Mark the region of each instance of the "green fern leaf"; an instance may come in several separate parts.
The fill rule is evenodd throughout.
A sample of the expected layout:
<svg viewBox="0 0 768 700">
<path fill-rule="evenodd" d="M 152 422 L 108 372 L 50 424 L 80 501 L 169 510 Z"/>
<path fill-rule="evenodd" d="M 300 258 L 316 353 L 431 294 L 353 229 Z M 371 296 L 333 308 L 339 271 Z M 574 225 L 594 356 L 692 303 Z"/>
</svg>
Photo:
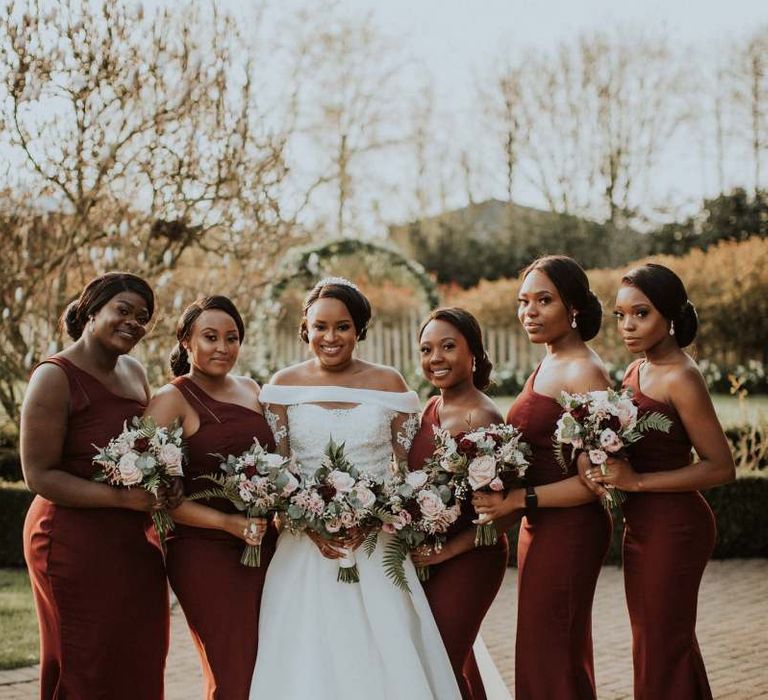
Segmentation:
<svg viewBox="0 0 768 700">
<path fill-rule="evenodd" d="M 385 573 L 393 582 L 397 588 L 409 593 L 411 592 L 405 573 L 404 563 L 409 551 L 408 544 L 397 538 L 393 538 L 386 546 L 383 558 L 383 566 Z"/>
<path fill-rule="evenodd" d="M 362 546 L 364 553 L 370 558 L 373 554 L 375 550 L 378 538 L 378 531 L 379 530 L 375 529 L 368 533 L 363 542 Z"/>
</svg>

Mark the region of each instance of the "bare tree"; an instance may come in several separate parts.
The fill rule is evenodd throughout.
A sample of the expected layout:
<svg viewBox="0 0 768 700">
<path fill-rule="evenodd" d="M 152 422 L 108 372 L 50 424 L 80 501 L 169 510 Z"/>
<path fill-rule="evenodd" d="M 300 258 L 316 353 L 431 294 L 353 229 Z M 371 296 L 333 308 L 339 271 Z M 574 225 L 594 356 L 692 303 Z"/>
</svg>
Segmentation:
<svg viewBox="0 0 768 700">
<path fill-rule="evenodd" d="M 59 342 L 54 322 L 76 289 L 93 273 L 120 266 L 154 277 L 162 288 L 194 249 L 215 254 L 218 260 L 248 261 L 248 280 L 257 281 L 291 234 L 292 218 L 281 211 L 279 193 L 285 174 L 283 154 L 287 135 L 269 131 L 253 91 L 253 49 L 234 17 L 216 10 L 185 6 L 181 11 L 161 10 L 146 18 L 138 5 L 57 0 L 44 10 L 33 0 L 10 3 L 0 24 L 0 117 L 7 142 L 1 145 L 14 168 L 6 174 L 2 235 L 14 254 L 2 257 L 0 283 L 0 331 L 4 339 L 0 370 L 0 402 L 11 417 L 16 415 L 19 387 L 32 362 Z"/>
</svg>

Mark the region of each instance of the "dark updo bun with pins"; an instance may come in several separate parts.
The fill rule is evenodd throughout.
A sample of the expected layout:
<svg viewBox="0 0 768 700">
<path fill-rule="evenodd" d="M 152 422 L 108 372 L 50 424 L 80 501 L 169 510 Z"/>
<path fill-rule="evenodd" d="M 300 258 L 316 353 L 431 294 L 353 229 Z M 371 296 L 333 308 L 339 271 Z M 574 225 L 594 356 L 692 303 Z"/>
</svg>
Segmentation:
<svg viewBox="0 0 768 700">
<path fill-rule="evenodd" d="M 470 312 L 458 307 L 444 307 L 433 310 L 423 322 L 420 328 L 418 337 L 420 342 L 425 328 L 431 321 L 436 320 L 447 322 L 456 328 L 466 340 L 474 359 L 473 383 L 476 388 L 482 391 L 488 388 L 493 365 L 484 347 L 481 329 L 477 320 Z"/>
<path fill-rule="evenodd" d="M 577 329 L 582 340 L 588 341 L 595 337 L 599 331 L 601 326 L 603 313 L 600 301 L 594 293 L 590 290 L 589 281 L 585 272 L 575 260 L 567 256 L 557 255 L 552 255 L 539 258 L 526 267 L 521 275 L 524 279 L 531 271 L 538 270 L 547 275 L 557 289 L 562 300 L 569 312 L 575 311 Z"/>
<path fill-rule="evenodd" d="M 305 343 L 309 343 L 308 330 L 306 320 L 307 313 L 311 305 L 315 303 L 318 299 L 329 298 L 337 299 L 345 305 L 351 316 L 357 335 L 357 341 L 365 340 L 372 313 L 370 302 L 355 284 L 345 279 L 337 277 L 330 277 L 319 281 L 310 291 L 305 298 L 303 307 L 302 320 L 299 327 L 299 337 Z"/>
<path fill-rule="evenodd" d="M 632 269 L 622 278 L 622 284 L 632 285 L 646 295 L 657 310 L 668 320 L 674 324 L 674 336 L 678 345 L 684 347 L 690 345 L 696 337 L 698 326 L 698 316 L 695 308 L 688 298 L 687 292 L 681 279 L 670 269 L 662 265 L 654 263 L 648 263 Z"/>
<path fill-rule="evenodd" d="M 197 299 L 184 310 L 178 322 L 176 332 L 177 344 L 169 355 L 169 363 L 171 371 L 175 377 L 186 375 L 191 369 L 186 350 L 182 344 L 189 340 L 195 322 L 204 311 L 211 310 L 220 310 L 229 315 L 234 321 L 238 330 L 240 344 L 244 341 L 244 324 L 241 316 L 233 302 L 227 296 L 215 295 Z"/>
<path fill-rule="evenodd" d="M 116 295 L 122 292 L 132 292 L 138 294 L 145 301 L 150 319 L 154 312 L 154 294 L 149 284 L 142 278 L 134 274 L 123 272 L 109 272 L 90 281 L 83 290 L 78 298 L 69 304 L 61 316 L 60 325 L 73 340 L 78 340 L 82 335 L 89 320 Z"/>
</svg>

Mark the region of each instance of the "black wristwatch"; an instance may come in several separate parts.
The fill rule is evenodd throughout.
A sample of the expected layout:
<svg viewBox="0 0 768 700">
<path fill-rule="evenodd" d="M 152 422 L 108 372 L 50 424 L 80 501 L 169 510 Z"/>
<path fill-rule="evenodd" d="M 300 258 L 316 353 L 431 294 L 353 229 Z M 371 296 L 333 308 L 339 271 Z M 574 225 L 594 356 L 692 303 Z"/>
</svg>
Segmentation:
<svg viewBox="0 0 768 700">
<path fill-rule="evenodd" d="M 525 511 L 526 517 L 532 521 L 538 508 L 538 499 L 534 487 L 531 485 L 527 485 L 525 491 Z"/>
</svg>

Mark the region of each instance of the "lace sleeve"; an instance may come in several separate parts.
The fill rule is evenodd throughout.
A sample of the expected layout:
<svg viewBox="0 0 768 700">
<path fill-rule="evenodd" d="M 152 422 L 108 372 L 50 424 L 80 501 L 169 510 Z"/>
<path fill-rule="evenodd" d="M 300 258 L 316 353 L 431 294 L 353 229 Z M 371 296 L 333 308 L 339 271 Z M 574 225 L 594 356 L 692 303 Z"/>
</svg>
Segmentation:
<svg viewBox="0 0 768 700">
<path fill-rule="evenodd" d="M 285 457 L 290 456 L 290 445 L 288 437 L 288 429 L 287 406 L 280 404 L 267 404 L 263 405 L 265 417 L 273 434 L 276 446 L 277 453 Z"/>
<path fill-rule="evenodd" d="M 418 431 L 420 424 L 420 415 L 417 413 L 407 413 L 395 412 L 391 421 L 392 443 L 395 462 L 399 468 L 407 470 L 407 464 L 408 456 L 414 437 Z"/>
</svg>

